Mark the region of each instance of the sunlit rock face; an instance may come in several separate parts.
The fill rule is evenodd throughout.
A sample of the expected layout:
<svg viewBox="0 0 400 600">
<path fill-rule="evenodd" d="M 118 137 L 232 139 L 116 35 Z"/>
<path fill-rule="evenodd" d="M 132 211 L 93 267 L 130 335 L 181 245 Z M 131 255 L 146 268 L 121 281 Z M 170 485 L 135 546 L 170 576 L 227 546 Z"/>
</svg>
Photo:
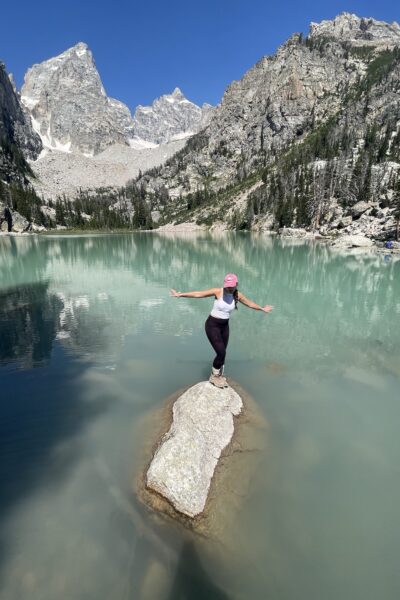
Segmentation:
<svg viewBox="0 0 400 600">
<path fill-rule="evenodd" d="M 337 16 L 332 20 L 324 20 L 319 23 L 310 23 L 310 35 L 314 37 L 319 36 L 331 36 L 343 41 L 346 40 L 355 42 L 358 40 L 363 43 L 367 41 L 387 43 L 400 42 L 400 26 L 395 22 L 391 24 L 371 18 L 361 18 L 354 14 L 344 12 Z"/>
<path fill-rule="evenodd" d="M 366 73 L 371 58 L 366 51 L 376 52 L 400 45 L 400 28 L 397 23 L 389 24 L 369 18 L 363 18 L 344 12 L 331 21 L 323 21 L 319 24 L 311 23 L 309 35 L 305 38 L 302 34 L 295 33 L 271 55 L 262 58 L 238 80 L 231 83 L 226 90 L 221 102 L 215 109 L 207 127 L 186 146 L 186 153 L 169 162 L 157 176 L 146 183 L 150 192 L 165 184 L 173 198 L 203 189 L 205 183 L 216 189 L 230 184 L 235 177 L 254 171 L 276 154 L 285 150 L 289 144 L 304 138 L 320 124 L 343 108 L 348 90 L 353 88 Z M 393 102 L 389 95 L 382 93 L 372 109 L 382 112 L 385 106 Z M 353 120 L 363 126 L 364 121 L 356 114 L 351 116 L 351 125 Z M 363 47 L 366 53 L 363 57 Z"/>
<path fill-rule="evenodd" d="M 33 126 L 40 135 L 45 147 L 66 152 L 77 152 L 90 156 L 95 155 L 114 144 L 125 144 L 137 149 L 145 148 L 192 135 L 207 124 L 213 107 L 205 103 L 202 108 L 186 99 L 177 87 L 172 94 L 161 96 L 150 106 L 138 106 L 134 120 L 129 109 L 124 103 L 107 96 L 90 50 L 85 43 L 81 42 L 55 57 L 33 66 L 27 71 L 21 93 L 22 101 L 31 114 Z"/>
<path fill-rule="evenodd" d="M 58 56 L 32 66 L 27 72 L 21 92 L 22 101 L 31 113 L 33 125 L 42 138 L 43 144 L 47 147 L 67 151 L 76 151 L 93 156 L 115 142 L 127 144 L 127 140 L 133 136 L 133 126 L 131 114 L 127 106 L 117 100 L 107 97 L 90 50 L 86 44 L 79 43 Z"/>
<path fill-rule="evenodd" d="M 154 101 L 151 106 L 143 106 L 139 105 L 136 109 L 134 117 L 134 127 L 135 135 L 140 139 L 157 144 L 164 143 L 171 140 L 184 138 L 192 135 L 207 125 L 212 113 L 213 107 L 207 103 L 200 107 L 186 99 L 179 88 L 175 88 L 172 94 L 162 96 Z"/>
<path fill-rule="evenodd" d="M 243 404 L 239 395 L 231 388 L 219 389 L 208 382 L 202 382 L 188 389 L 175 403 L 173 409 L 173 421 L 170 429 L 164 438 L 154 457 L 147 473 L 147 486 L 169 500 L 178 511 L 193 518 L 202 512 L 206 503 L 212 477 L 222 451 L 229 443 L 234 433 L 234 417 L 240 414 Z"/>
</svg>

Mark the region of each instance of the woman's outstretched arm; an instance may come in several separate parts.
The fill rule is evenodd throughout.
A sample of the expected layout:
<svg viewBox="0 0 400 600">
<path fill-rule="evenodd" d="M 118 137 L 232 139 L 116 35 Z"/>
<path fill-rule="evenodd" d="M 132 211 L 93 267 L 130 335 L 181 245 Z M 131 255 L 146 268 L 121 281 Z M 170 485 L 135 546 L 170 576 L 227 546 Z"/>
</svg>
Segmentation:
<svg viewBox="0 0 400 600">
<path fill-rule="evenodd" d="M 215 296 L 216 297 L 219 290 L 218 288 L 213 288 L 206 290 L 202 291 L 184 292 L 177 292 L 176 290 L 172 289 L 170 291 L 170 295 L 174 297 L 179 297 L 198 298 L 202 298 Z"/>
<path fill-rule="evenodd" d="M 266 304 L 263 308 L 251 300 L 247 298 L 240 292 L 238 294 L 238 300 L 243 304 L 248 307 L 256 310 L 260 310 L 266 313 L 267 313 L 273 310 L 273 306 L 267 305 Z"/>
</svg>

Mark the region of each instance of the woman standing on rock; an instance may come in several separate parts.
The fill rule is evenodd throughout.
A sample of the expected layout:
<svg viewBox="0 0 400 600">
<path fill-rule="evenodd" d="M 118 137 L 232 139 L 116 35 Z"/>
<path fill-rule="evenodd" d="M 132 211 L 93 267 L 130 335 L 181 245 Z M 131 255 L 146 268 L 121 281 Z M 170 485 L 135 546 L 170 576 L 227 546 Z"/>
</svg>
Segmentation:
<svg viewBox="0 0 400 600">
<path fill-rule="evenodd" d="M 232 274 L 227 274 L 224 279 L 223 288 L 212 288 L 204 291 L 184 292 L 178 292 L 172 289 L 170 294 L 174 297 L 203 298 L 208 297 L 215 297 L 214 304 L 210 314 L 205 323 L 205 330 L 208 338 L 216 354 L 213 364 L 210 378 L 210 382 L 218 387 L 227 387 L 227 382 L 224 376 L 224 366 L 226 353 L 229 337 L 229 321 L 230 313 L 237 308 L 237 303 L 240 302 L 250 308 L 268 313 L 274 308 L 269 305 L 262 307 L 245 297 L 242 293 L 238 291 L 238 279 L 236 275 Z"/>
</svg>

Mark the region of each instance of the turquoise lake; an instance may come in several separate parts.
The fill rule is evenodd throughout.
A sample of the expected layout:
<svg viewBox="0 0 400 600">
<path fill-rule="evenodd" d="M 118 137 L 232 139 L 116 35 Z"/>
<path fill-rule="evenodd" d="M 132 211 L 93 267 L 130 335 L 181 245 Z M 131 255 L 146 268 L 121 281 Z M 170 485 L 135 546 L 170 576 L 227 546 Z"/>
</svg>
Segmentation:
<svg viewBox="0 0 400 600">
<path fill-rule="evenodd" d="M 168 234 L 144 233 L 0 237 L 0 600 L 126 600 L 235 599 L 312 600 L 398 600 L 400 596 L 400 264 L 394 257 L 360 251 L 343 253 L 319 243 L 282 242 L 270 236 L 233 233 Z M 171 298 L 169 288 L 188 291 L 220 286 L 227 271 L 238 274 L 240 291 L 259 304 L 273 304 L 274 310 L 269 315 L 240 306 L 231 319 L 226 372 L 252 396 L 268 423 L 265 455 L 235 521 L 237 556 L 226 555 L 221 569 L 201 547 L 188 546 L 183 536 L 162 532 L 163 547 L 171 548 L 171 558 L 166 557 L 138 525 L 137 515 L 157 537 L 158 529 L 138 502 L 132 487 L 140 459 L 142 422 L 174 391 L 208 378 L 214 354 L 203 330 L 213 299 Z"/>
</svg>

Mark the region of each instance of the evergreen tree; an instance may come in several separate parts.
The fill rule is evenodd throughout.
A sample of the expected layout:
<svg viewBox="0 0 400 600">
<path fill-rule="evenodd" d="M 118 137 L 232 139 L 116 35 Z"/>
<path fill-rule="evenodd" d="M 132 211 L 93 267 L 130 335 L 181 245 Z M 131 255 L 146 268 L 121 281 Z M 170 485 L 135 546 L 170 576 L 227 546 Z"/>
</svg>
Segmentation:
<svg viewBox="0 0 400 600">
<path fill-rule="evenodd" d="M 400 174 L 398 174 L 396 180 L 396 182 L 394 188 L 394 193 L 393 198 L 395 211 L 396 227 L 396 240 L 399 241 L 400 233 Z"/>
<path fill-rule="evenodd" d="M 57 224 L 65 226 L 66 225 L 65 216 L 65 211 L 64 207 L 63 202 L 62 200 L 58 198 L 55 205 L 55 214 L 56 222 Z"/>
</svg>

